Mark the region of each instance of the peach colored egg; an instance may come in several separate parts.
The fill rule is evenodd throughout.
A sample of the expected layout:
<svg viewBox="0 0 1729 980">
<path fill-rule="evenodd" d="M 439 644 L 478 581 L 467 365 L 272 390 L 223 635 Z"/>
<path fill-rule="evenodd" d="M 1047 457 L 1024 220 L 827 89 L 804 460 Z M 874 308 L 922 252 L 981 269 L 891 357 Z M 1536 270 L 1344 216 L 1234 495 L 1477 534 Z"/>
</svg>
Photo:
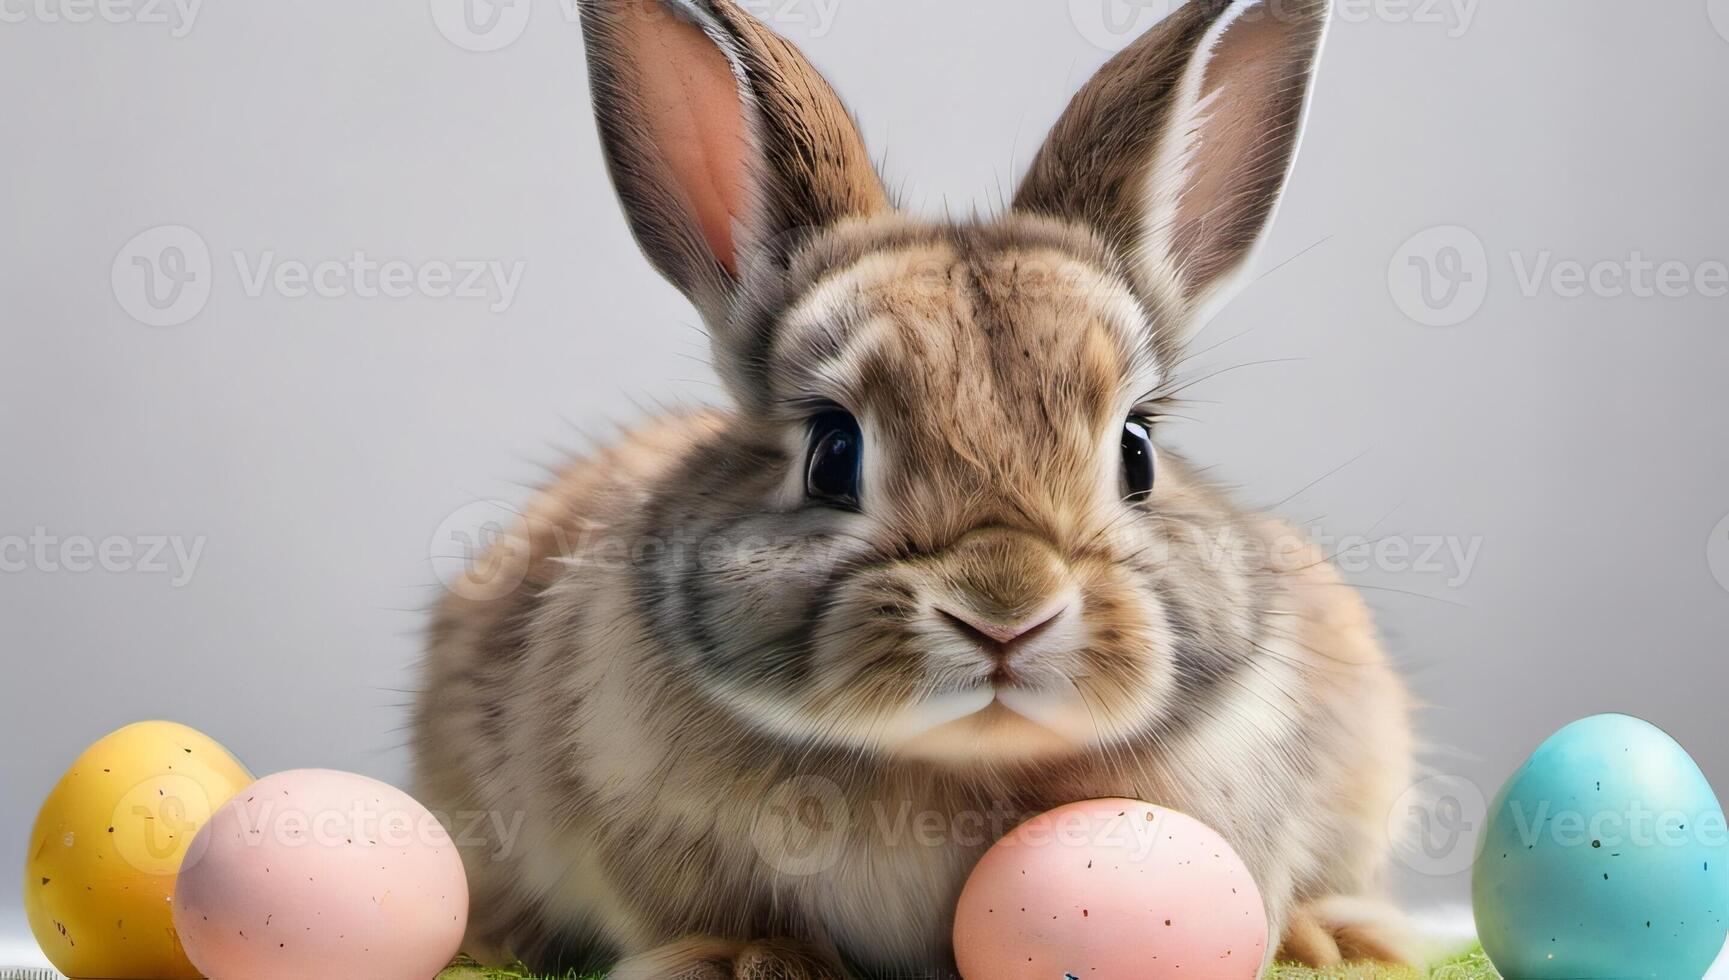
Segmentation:
<svg viewBox="0 0 1729 980">
<path fill-rule="evenodd" d="M 1114 799 L 1071 804 L 1027 821 L 987 852 L 965 885 L 957 912 L 954 939 L 960 973 L 969 980 L 1052 980 L 1197 978 L 1250 980 L 1259 974 L 1267 953 L 1268 925 L 1260 893 L 1243 862 L 1216 832 L 1185 814 L 1137 801 Z"/>
<path fill-rule="evenodd" d="M 190 960 L 213 980 L 431 980 L 454 959 L 465 930 L 468 896 L 462 862 L 445 828 L 420 803 L 389 785 L 356 774 L 302 769 L 270 776 L 239 792 L 199 831 L 181 869 L 174 898 L 174 921 Z"/>
</svg>

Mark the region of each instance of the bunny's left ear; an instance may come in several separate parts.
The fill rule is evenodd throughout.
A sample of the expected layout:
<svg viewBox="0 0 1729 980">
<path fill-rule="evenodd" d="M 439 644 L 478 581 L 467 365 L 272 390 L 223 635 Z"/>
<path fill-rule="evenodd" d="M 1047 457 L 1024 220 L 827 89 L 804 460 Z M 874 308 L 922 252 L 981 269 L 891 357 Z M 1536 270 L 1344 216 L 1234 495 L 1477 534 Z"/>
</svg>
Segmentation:
<svg viewBox="0 0 1729 980">
<path fill-rule="evenodd" d="M 1101 233 L 1131 261 L 1141 289 L 1163 298 L 1173 291 L 1188 312 L 1191 331 L 1215 310 L 1241 278 L 1276 209 L 1297 153 L 1315 66 L 1330 16 L 1331 0 L 1191 0 L 1110 61 L 1075 98 L 1040 151 L 1015 199 L 1016 209 L 1079 221 Z"/>
<path fill-rule="evenodd" d="M 711 328 L 724 363 L 752 358 L 751 340 L 734 328 L 739 297 L 755 269 L 769 275 L 802 238 L 846 220 L 885 212 L 891 205 L 852 119 L 829 85 L 795 47 L 747 14 L 735 0 L 580 0 L 596 115 L 611 174 L 633 232 L 653 265 L 692 299 Z"/>
</svg>

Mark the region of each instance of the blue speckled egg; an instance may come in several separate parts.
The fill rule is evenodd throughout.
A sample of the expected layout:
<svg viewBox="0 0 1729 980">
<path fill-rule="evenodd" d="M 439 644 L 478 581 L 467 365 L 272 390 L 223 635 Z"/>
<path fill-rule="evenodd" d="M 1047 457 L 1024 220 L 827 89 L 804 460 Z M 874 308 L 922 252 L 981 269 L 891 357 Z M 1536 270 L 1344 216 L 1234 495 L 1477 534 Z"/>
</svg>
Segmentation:
<svg viewBox="0 0 1729 980">
<path fill-rule="evenodd" d="M 1480 839 L 1473 876 L 1474 915 L 1484 946 L 1500 972 L 1511 980 L 1642 978 L 1697 980 L 1709 970 L 1729 935 L 1729 832 L 1721 805 L 1698 766 L 1673 738 L 1649 723 L 1623 715 L 1602 715 L 1571 724 L 1543 743 L 1497 796 Z"/>
</svg>

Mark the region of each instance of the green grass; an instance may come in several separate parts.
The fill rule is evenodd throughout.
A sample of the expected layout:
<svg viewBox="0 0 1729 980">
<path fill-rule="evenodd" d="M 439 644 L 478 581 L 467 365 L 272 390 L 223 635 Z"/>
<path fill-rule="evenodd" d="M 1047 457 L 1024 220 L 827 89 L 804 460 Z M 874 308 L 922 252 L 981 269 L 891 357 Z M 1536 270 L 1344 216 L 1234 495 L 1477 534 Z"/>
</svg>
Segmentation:
<svg viewBox="0 0 1729 980">
<path fill-rule="evenodd" d="M 1499 980 L 1499 976 L 1483 951 L 1478 948 L 1437 963 L 1426 969 L 1393 969 L 1371 966 L 1350 966 L 1321 971 L 1291 966 L 1277 968 L 1269 975 L 1268 980 Z"/>
<path fill-rule="evenodd" d="M 1319 971 L 1298 967 L 1278 967 L 1270 974 L 1266 980 L 1499 980 L 1499 976 L 1480 949 L 1472 951 L 1436 964 L 1428 969 L 1389 969 L 1371 966 L 1349 966 L 1333 970 Z M 525 972 L 484 968 L 465 962 L 452 967 L 441 976 L 439 980 L 537 980 Z M 573 980 L 602 980 L 598 975 Z"/>
<path fill-rule="evenodd" d="M 439 980 L 542 980 L 534 977 L 522 970 L 512 969 L 496 969 L 479 966 L 464 958 L 440 975 Z M 600 975 L 596 974 L 591 978 L 578 978 L 578 980 L 600 980 Z"/>
</svg>

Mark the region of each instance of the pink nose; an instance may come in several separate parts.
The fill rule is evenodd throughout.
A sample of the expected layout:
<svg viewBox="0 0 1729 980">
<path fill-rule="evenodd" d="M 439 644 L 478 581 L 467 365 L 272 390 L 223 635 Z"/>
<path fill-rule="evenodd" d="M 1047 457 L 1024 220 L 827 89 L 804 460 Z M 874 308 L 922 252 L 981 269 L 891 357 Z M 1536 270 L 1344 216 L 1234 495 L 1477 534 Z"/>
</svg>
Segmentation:
<svg viewBox="0 0 1729 980">
<path fill-rule="evenodd" d="M 938 606 L 936 611 L 959 632 L 996 653 L 1007 653 L 1011 647 L 1045 631 L 1066 612 L 1067 606 L 1043 611 L 1013 622 L 997 620 L 964 608 L 956 610 Z"/>
</svg>

